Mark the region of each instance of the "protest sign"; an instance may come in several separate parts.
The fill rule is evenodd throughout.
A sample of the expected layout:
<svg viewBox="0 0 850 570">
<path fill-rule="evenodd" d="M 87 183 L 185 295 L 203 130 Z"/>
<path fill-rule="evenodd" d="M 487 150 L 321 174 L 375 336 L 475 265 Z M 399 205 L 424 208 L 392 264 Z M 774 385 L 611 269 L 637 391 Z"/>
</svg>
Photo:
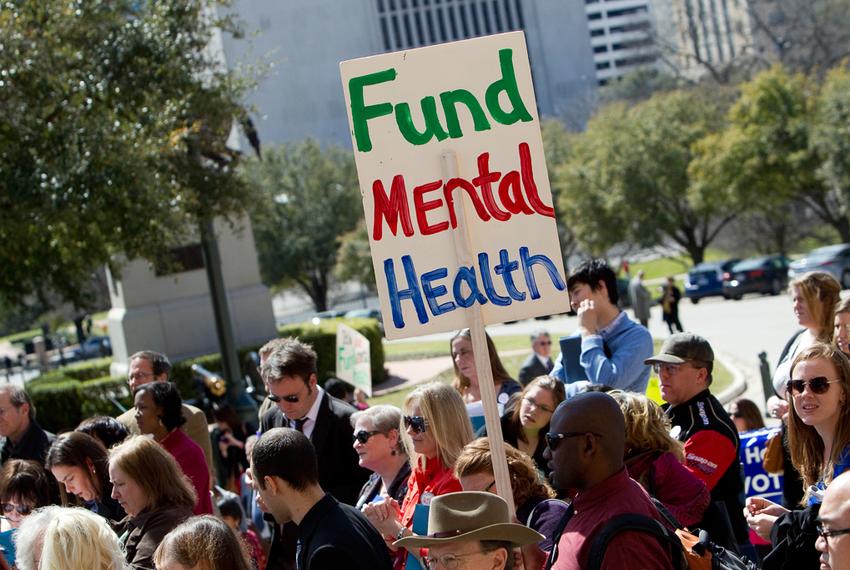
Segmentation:
<svg viewBox="0 0 850 570">
<path fill-rule="evenodd" d="M 483 325 L 570 310 L 524 35 L 514 32 L 341 62 L 341 72 L 377 285 L 388 340 L 469 327 L 469 312 L 480 312 Z M 467 260 L 459 259 L 457 243 L 462 242 L 470 254 Z"/>
<path fill-rule="evenodd" d="M 364 391 L 370 398 L 372 395 L 372 388 L 370 354 L 370 341 L 363 335 L 354 329 L 344 324 L 339 324 L 337 328 L 336 351 L 336 373 L 337 377 Z"/>
<path fill-rule="evenodd" d="M 762 497 L 782 505 L 783 478 L 781 474 L 772 474 L 765 471 L 762 464 L 768 439 L 779 432 L 779 428 L 763 428 L 763 429 L 747 431 L 740 434 L 740 460 L 744 468 L 745 486 L 745 496 L 750 497 Z"/>
</svg>

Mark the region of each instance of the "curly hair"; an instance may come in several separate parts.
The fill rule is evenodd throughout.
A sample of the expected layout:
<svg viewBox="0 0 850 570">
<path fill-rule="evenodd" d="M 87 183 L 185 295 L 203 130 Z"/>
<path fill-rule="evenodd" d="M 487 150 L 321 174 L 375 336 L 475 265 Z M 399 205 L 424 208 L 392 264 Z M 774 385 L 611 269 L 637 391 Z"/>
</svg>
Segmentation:
<svg viewBox="0 0 850 570">
<path fill-rule="evenodd" d="M 542 480 L 533 459 L 523 452 L 506 443 L 505 450 L 513 496 L 515 505 L 518 507 L 533 499 L 543 500 L 555 497 L 556 493 L 549 484 Z M 458 457 L 454 467 L 455 476 L 459 479 L 469 475 L 485 472 L 493 472 L 489 440 L 484 437 L 474 440 L 466 445 Z"/>
<path fill-rule="evenodd" d="M 840 300 L 841 286 L 833 276 L 823 271 L 815 271 L 807 273 L 794 279 L 789 282 L 789 289 L 797 289 L 804 299 L 808 310 L 819 329 L 817 340 L 824 343 L 832 343 L 834 334 L 834 314 Z"/>
<path fill-rule="evenodd" d="M 850 443 L 850 408 L 847 404 L 850 393 L 850 359 L 837 347 L 831 344 L 817 342 L 798 353 L 792 364 L 790 372 L 792 378 L 794 369 L 802 362 L 823 359 L 831 363 L 837 372 L 839 381 L 837 385 L 844 395 L 844 404 L 840 408 L 840 414 L 835 427 L 834 442 L 829 454 L 829 461 L 824 465 L 824 442 L 814 427 L 805 424 L 798 414 L 794 405 L 793 396 L 789 390 L 786 395 L 789 406 L 787 430 L 789 449 L 793 465 L 801 475 L 806 492 L 801 504 L 805 505 L 809 499 L 811 486 L 818 482 L 823 475 L 824 482 L 828 484 L 832 478 L 832 467 L 838 460 L 841 454 Z"/>
<path fill-rule="evenodd" d="M 614 390 L 609 393 L 619 405 L 623 413 L 625 422 L 625 460 L 640 454 L 653 451 L 673 453 L 681 461 L 683 457 L 683 444 L 670 436 L 671 425 L 669 419 L 661 408 L 654 402 L 642 394 Z"/>
</svg>

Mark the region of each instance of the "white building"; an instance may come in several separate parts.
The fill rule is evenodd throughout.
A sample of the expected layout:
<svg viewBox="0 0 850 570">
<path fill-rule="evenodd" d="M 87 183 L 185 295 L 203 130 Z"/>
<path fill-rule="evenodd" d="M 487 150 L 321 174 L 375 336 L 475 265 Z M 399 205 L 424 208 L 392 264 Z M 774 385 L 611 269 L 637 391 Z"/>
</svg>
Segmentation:
<svg viewBox="0 0 850 570">
<path fill-rule="evenodd" d="M 604 85 L 613 79 L 621 77 L 638 68 L 656 64 L 657 56 L 653 35 L 653 20 L 649 0 L 585 0 L 585 5 L 598 85 Z"/>
</svg>

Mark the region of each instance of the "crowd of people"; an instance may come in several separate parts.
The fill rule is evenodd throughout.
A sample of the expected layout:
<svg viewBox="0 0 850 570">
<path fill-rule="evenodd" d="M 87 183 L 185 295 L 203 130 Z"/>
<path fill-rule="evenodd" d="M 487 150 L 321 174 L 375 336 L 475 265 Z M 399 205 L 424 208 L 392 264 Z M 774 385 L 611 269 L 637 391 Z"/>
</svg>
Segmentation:
<svg viewBox="0 0 850 570">
<path fill-rule="evenodd" d="M 744 501 L 739 433 L 765 427 L 758 405 L 739 399 L 727 410 L 711 391 L 716 354 L 707 339 L 682 330 L 677 315 L 668 319 L 672 333 L 656 352 L 648 330 L 619 308 L 616 275 L 606 263 L 593 259 L 576 268 L 567 284 L 578 321 L 576 356 L 562 353 L 552 362 L 552 338 L 543 330 L 531 334 L 532 351 L 515 381 L 504 367 L 492 339 L 485 338 L 498 407 L 510 489 L 497 485 L 493 434 L 484 426 L 481 387 L 470 330 L 461 331 L 448 342 L 454 365 L 454 382 L 419 384 L 399 407 L 366 403 L 337 382 L 319 383 L 316 351 L 296 338 L 273 339 L 260 350 L 260 372 L 268 394 L 256 417 L 244 418 L 225 405 L 211 416 L 181 400 L 167 356 L 147 350 L 130 356 L 128 378 L 135 406 L 118 417 L 90 417 L 72 431 L 55 436 L 40 427 L 32 401 L 23 387 L 0 385 L 0 434 L 6 438 L 0 452 L 1 568 L 116 570 L 253 570 L 470 568 L 475 569 L 660 569 L 683 567 L 675 529 L 704 530 L 713 546 L 762 568 L 850 568 L 850 474 L 841 475 L 850 465 L 850 360 L 848 352 L 850 305 L 840 302 L 838 282 L 825 273 L 808 274 L 791 281 L 793 308 L 801 327 L 782 352 L 768 409 L 781 427 L 779 454 L 784 456 L 785 490 L 783 505 L 755 496 Z M 651 372 L 658 376 L 662 406 L 645 395 Z M 579 366 L 584 379 L 572 377 Z"/>
</svg>

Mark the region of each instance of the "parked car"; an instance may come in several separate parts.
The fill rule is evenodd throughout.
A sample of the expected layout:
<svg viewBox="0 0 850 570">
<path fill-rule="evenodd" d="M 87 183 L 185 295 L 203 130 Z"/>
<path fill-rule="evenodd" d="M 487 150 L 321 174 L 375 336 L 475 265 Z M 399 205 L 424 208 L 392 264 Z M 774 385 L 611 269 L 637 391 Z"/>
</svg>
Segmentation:
<svg viewBox="0 0 850 570">
<path fill-rule="evenodd" d="M 111 342 L 108 336 L 90 336 L 76 348 L 71 350 L 72 358 L 76 360 L 83 360 L 113 355 L 112 354 Z"/>
<path fill-rule="evenodd" d="M 777 295 L 787 286 L 789 260 L 782 255 L 772 255 L 746 259 L 733 265 L 728 272 L 724 273 L 722 291 L 724 296 L 731 299 L 740 300 L 745 293 L 757 293 Z"/>
<path fill-rule="evenodd" d="M 696 304 L 703 298 L 713 296 L 725 296 L 723 292 L 723 283 L 724 273 L 728 272 L 732 266 L 741 261 L 737 258 L 721 261 L 699 263 L 689 271 L 684 282 L 685 296 L 690 299 L 692 303 Z"/>
<path fill-rule="evenodd" d="M 812 250 L 804 257 L 791 263 L 788 272 L 789 278 L 793 278 L 805 273 L 813 271 L 822 271 L 830 273 L 840 282 L 843 289 L 850 289 L 850 244 L 844 243 L 819 248 Z"/>
<path fill-rule="evenodd" d="M 343 316 L 348 319 L 357 318 L 370 318 L 378 320 L 380 322 L 382 322 L 382 315 L 380 309 L 356 309 L 348 311 Z"/>
</svg>

